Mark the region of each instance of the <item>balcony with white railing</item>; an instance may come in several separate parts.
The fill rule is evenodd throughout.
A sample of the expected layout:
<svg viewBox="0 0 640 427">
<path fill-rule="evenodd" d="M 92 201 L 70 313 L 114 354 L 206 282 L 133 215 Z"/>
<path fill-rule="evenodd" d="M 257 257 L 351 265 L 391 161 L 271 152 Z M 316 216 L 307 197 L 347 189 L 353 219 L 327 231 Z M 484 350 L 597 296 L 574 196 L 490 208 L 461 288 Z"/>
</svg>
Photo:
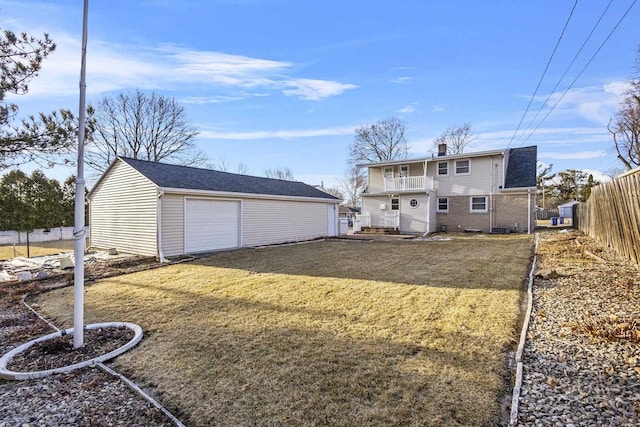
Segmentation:
<svg viewBox="0 0 640 427">
<path fill-rule="evenodd" d="M 426 190 L 430 190 L 434 189 L 433 177 L 427 176 L 406 176 L 408 177 L 386 178 L 384 180 L 384 191 L 387 192 L 415 191 Z"/>
</svg>

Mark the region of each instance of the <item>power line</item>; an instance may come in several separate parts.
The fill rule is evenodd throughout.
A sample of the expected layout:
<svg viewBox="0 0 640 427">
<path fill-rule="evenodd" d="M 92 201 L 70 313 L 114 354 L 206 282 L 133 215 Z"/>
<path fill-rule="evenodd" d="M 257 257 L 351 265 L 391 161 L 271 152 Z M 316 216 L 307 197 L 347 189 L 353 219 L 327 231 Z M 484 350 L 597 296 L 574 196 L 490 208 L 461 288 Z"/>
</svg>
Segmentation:
<svg viewBox="0 0 640 427">
<path fill-rule="evenodd" d="M 634 0 L 631 4 L 620 19 L 595 52 L 579 73 L 547 113 L 536 127 L 536 128 L 532 130 L 522 143 L 523 144 L 537 131 L 542 124 L 556 107 L 581 76 L 586 69 L 591 63 L 619 26 L 626 17 L 637 1 L 638 0 Z"/>
<path fill-rule="evenodd" d="M 561 83 L 576 60 L 581 53 L 602 20 L 604 16 L 613 2 L 613 0 L 610 0 L 608 4 L 600 16 L 589 34 L 571 61 L 558 81 L 536 113 L 534 117 L 530 121 L 525 129 L 518 138 L 517 141 L 520 141 L 531 127 L 540 114 L 555 91 Z"/>
<path fill-rule="evenodd" d="M 510 146 L 512 142 L 520 128 L 525 117 L 528 112 L 531 105 L 544 78 L 552 60 L 561 41 L 563 37 L 565 31 L 570 21 L 574 11 L 578 3 L 578 0 L 576 0 L 567 19 L 560 35 L 558 39 L 550 57 L 534 91 L 523 115 L 520 120 L 518 125 L 514 133 L 509 142 L 508 147 Z"/>
</svg>

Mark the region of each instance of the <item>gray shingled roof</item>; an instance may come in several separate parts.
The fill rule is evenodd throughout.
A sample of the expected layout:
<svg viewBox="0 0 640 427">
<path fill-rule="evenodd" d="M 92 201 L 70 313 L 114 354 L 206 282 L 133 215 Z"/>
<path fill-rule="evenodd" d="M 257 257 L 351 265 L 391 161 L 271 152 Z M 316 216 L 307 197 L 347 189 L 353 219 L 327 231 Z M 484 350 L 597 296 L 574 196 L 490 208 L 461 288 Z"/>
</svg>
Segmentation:
<svg viewBox="0 0 640 427">
<path fill-rule="evenodd" d="M 129 158 L 119 157 L 124 161 L 159 187 L 197 190 L 257 194 L 328 199 L 335 200 L 339 199 L 327 193 L 301 182 L 281 180 L 230 173 L 206 169 L 152 162 Z"/>
<path fill-rule="evenodd" d="M 537 169 L 537 146 L 528 146 L 530 147 L 514 148 L 510 149 L 509 153 L 505 184 L 505 189 L 513 188 L 532 187 L 536 187 L 537 183 L 536 179 Z"/>
</svg>

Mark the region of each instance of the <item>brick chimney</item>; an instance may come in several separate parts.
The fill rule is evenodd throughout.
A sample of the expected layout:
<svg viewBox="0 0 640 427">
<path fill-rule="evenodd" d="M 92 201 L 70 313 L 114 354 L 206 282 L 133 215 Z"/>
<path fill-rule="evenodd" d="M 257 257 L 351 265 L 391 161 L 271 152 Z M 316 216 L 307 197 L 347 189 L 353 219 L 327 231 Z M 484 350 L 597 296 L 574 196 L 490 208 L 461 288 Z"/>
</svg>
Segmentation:
<svg viewBox="0 0 640 427">
<path fill-rule="evenodd" d="M 441 143 L 439 144 L 438 145 L 438 156 L 445 156 L 447 153 L 447 146 L 445 143 Z"/>
</svg>

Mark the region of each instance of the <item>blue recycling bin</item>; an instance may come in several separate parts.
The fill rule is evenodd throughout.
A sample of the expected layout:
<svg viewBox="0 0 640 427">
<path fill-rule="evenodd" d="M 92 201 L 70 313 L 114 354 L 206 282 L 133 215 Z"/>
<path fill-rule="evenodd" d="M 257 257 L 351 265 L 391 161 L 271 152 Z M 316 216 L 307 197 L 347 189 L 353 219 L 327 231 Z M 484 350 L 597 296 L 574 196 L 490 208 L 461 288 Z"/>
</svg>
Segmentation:
<svg viewBox="0 0 640 427">
<path fill-rule="evenodd" d="M 558 217 L 551 217 L 551 222 L 552 226 L 556 226 L 558 223 Z"/>
<path fill-rule="evenodd" d="M 559 217 L 559 224 L 563 225 L 564 223 L 564 217 Z"/>
</svg>

